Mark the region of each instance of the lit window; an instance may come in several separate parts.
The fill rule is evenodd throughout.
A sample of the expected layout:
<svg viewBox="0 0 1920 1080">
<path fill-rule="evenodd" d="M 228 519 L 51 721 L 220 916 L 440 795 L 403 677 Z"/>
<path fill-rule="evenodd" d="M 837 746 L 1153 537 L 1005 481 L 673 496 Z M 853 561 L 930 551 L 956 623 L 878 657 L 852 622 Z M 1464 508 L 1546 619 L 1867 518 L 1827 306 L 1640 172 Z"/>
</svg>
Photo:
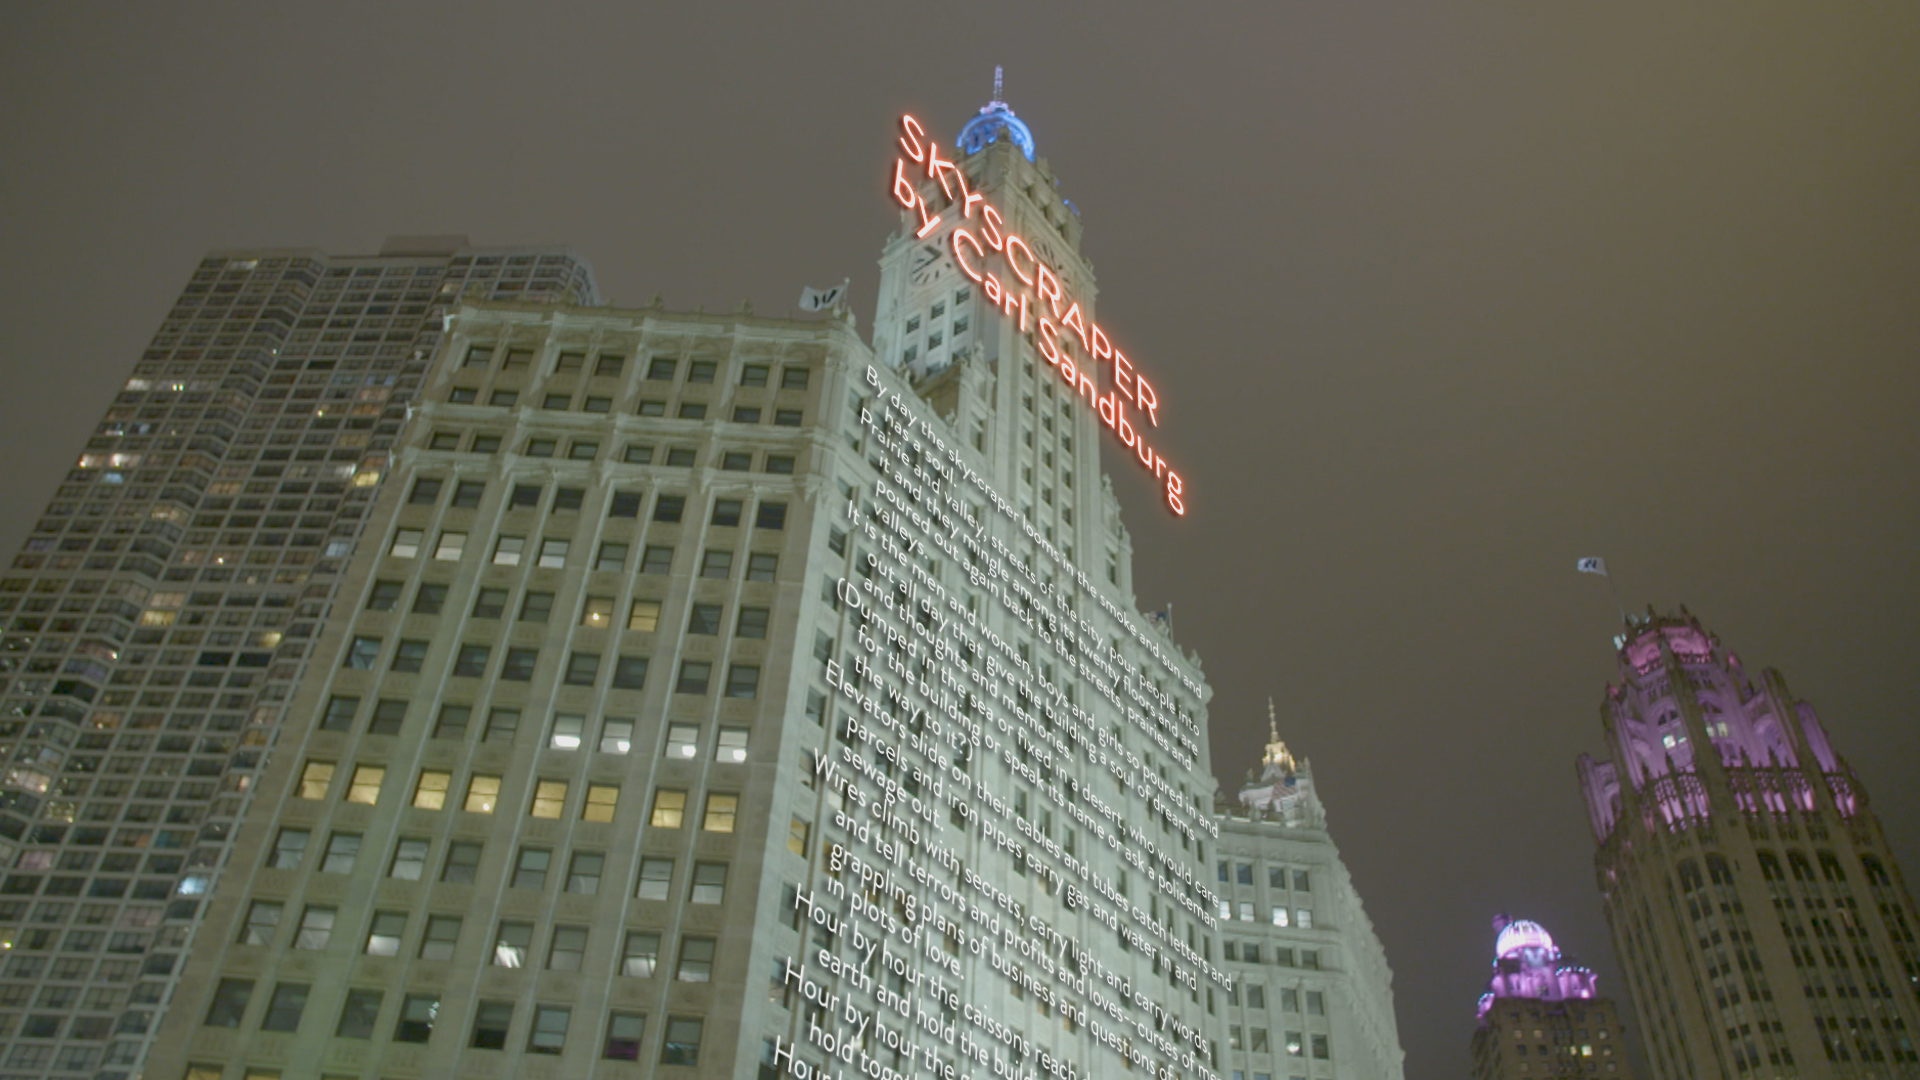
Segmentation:
<svg viewBox="0 0 1920 1080">
<path fill-rule="evenodd" d="M 1272 909 L 1272 922 L 1274 926 L 1281 927 L 1286 927 L 1290 925 L 1289 913 L 1287 909 L 1277 906 Z"/>
<path fill-rule="evenodd" d="M 648 978 L 656 972 L 659 947 L 659 937 L 657 933 L 630 931 L 625 938 L 620 974 L 627 977 Z"/>
<path fill-rule="evenodd" d="M 649 821 L 650 826 L 661 828 L 681 828 L 686 806 L 687 792 L 683 790 L 662 789 L 656 793 Z"/>
<path fill-rule="evenodd" d="M 797 817 L 792 817 L 790 821 L 788 841 L 788 847 L 790 851 L 803 857 L 807 855 L 811 824 Z"/>
<path fill-rule="evenodd" d="M 548 745 L 553 749 L 568 750 L 580 749 L 582 742 L 586 716 L 580 714 L 556 714 Z"/>
<path fill-rule="evenodd" d="M 652 632 L 656 631 L 661 605 L 657 600 L 634 600 L 631 606 L 627 626 L 628 630 L 640 632 Z"/>
<path fill-rule="evenodd" d="M 715 759 L 722 762 L 738 763 L 746 761 L 749 729 L 742 727 L 720 727 L 716 744 Z"/>
<path fill-rule="evenodd" d="M 421 772 L 412 803 L 413 807 L 430 810 L 438 810 L 443 808 L 450 787 L 451 773 L 442 771 L 428 770 Z"/>
<path fill-rule="evenodd" d="M 726 692 L 726 697 L 750 699 L 756 697 L 760 671 L 757 665 L 732 664 L 729 668 Z"/>
<path fill-rule="evenodd" d="M 536 787 L 530 811 L 532 817 L 546 819 L 559 819 L 562 815 L 568 788 L 568 782 L 559 780 L 541 780 L 536 782 Z"/>
<path fill-rule="evenodd" d="M 381 639 L 377 637 L 359 636 L 353 638 L 344 662 L 344 667 L 356 670 L 372 670 L 381 646 Z"/>
<path fill-rule="evenodd" d="M 398 956 L 407 916 L 401 912 L 377 912 L 373 919 L 365 946 L 365 954 L 379 956 Z"/>
<path fill-rule="evenodd" d="M 497 776 L 475 775 L 470 780 L 463 806 L 464 810 L 480 813 L 493 813 L 500 789 L 501 778 Z"/>
<path fill-rule="evenodd" d="M 537 566 L 545 568 L 558 568 L 564 566 L 570 545 L 570 541 L 563 539 L 546 539 L 542 541 Z"/>
<path fill-rule="evenodd" d="M 423 543 L 424 531 L 419 529 L 398 529 L 389 552 L 394 558 L 416 558 Z"/>
<path fill-rule="evenodd" d="M 521 968 L 526 966 L 532 938 L 532 923 L 504 921 L 499 924 L 493 951 L 492 965 L 509 968 Z"/>
<path fill-rule="evenodd" d="M 385 768 L 361 765 L 355 767 L 346 796 L 348 802 L 370 805 L 377 804 L 379 789 L 384 778 Z"/>
<path fill-rule="evenodd" d="M 611 597 L 588 597 L 584 603 L 581 624 L 589 628 L 602 629 L 610 627 L 614 611 L 615 600 Z"/>
<path fill-rule="evenodd" d="M 603 722 L 603 728 L 599 746 L 600 752 L 623 754 L 630 753 L 635 722 L 629 718 L 606 718 Z"/>
<path fill-rule="evenodd" d="M 297 797 L 304 799 L 321 799 L 325 798 L 335 770 L 335 764 L 330 762 L 310 761 L 304 765 L 299 783 Z"/>
<path fill-rule="evenodd" d="M 430 844 L 428 840 L 415 838 L 402 838 L 397 844 L 394 857 L 390 866 L 389 876 L 401 880 L 421 880 L 424 874 L 426 860 Z"/>
<path fill-rule="evenodd" d="M 582 812 L 583 820 L 595 822 L 609 822 L 613 820 L 618 798 L 619 786 L 611 785 L 589 784 Z"/>
<path fill-rule="evenodd" d="M 497 538 L 492 560 L 495 565 L 519 565 L 525 546 L 525 537 L 503 535 Z"/>
<path fill-rule="evenodd" d="M 738 796 L 733 794 L 717 793 L 708 793 L 702 826 L 703 831 L 725 833 L 733 833 L 738 804 Z"/>
<path fill-rule="evenodd" d="M 434 556 L 436 560 L 456 561 L 461 558 L 467 538 L 467 534 L 463 532 L 447 531 L 441 534 Z"/>
</svg>

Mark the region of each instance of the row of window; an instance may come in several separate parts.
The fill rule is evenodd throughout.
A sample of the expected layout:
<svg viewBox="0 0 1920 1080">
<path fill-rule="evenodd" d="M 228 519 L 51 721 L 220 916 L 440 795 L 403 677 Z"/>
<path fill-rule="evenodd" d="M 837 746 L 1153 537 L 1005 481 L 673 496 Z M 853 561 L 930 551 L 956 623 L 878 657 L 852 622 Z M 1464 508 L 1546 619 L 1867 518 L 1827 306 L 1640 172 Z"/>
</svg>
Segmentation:
<svg viewBox="0 0 1920 1080">
<path fill-rule="evenodd" d="M 499 681 L 530 682 L 538 662 L 539 648 L 518 646 L 505 648 L 502 662 L 494 677 Z M 702 660 L 682 660 L 672 691 L 677 694 L 706 695 L 712 687 L 715 663 Z M 723 687 L 724 697 L 736 699 L 757 698 L 761 668 L 756 664 L 728 663 Z M 589 687 L 596 686 L 603 661 L 600 654 L 572 650 L 561 680 L 566 685 Z M 469 643 L 458 647 L 449 675 L 479 678 L 486 677 L 492 651 L 491 645 Z M 619 655 L 615 659 L 610 687 L 623 690 L 643 690 L 649 663 L 647 656 Z M 401 673 L 421 672 L 428 649 L 427 639 L 400 639 L 388 670 Z M 346 669 L 373 670 L 383 639 L 356 635 L 342 664 Z"/>
<path fill-rule="evenodd" d="M 451 771 L 424 769 L 416 780 L 410 804 L 417 809 L 443 810 L 454 788 Z M 476 773 L 469 776 L 457 808 L 470 812 L 491 814 L 495 811 L 503 779 L 500 775 Z M 558 820 L 564 816 L 570 781 L 553 779 L 536 779 L 528 813 L 533 818 Z M 354 765 L 342 798 L 347 802 L 376 806 L 387 770 L 383 765 Z M 337 770 L 335 762 L 308 760 L 303 766 L 293 797 L 309 800 L 326 799 Z M 619 785 L 588 783 L 579 815 L 583 821 L 612 822 L 620 793 Z M 687 792 L 681 788 L 656 790 L 648 824 L 661 828 L 680 828 L 687 806 Z M 732 833 L 739 799 L 736 793 L 708 793 L 701 825 L 703 831 Z M 738 743 L 724 751 L 745 759 L 745 729 L 731 729 Z M 693 725 L 675 725 L 690 736 Z M 328 865 L 322 867 L 324 872 L 346 872 Z M 351 869 L 351 851 L 345 865 Z M 357 835 L 352 842 L 357 852 Z"/>
<path fill-rule="evenodd" d="M 618 597 L 589 595 L 582 603 L 579 625 L 597 630 L 613 627 L 619 607 Z M 417 588 L 409 613 L 420 615 L 443 615 L 450 586 L 426 581 Z M 734 636 L 749 639 L 765 639 L 770 621 L 770 608 L 743 605 L 738 610 Z M 721 634 L 723 604 L 696 603 L 690 606 L 688 633 L 708 636 Z M 657 629 L 661 603 L 656 599 L 634 599 L 627 606 L 626 629 L 650 633 Z M 383 579 L 375 581 L 366 605 L 369 611 L 394 612 L 404 589 L 404 582 Z M 504 588 L 482 588 L 476 595 L 473 618 L 500 618 L 506 607 L 509 591 Z M 551 614 L 553 593 L 530 592 L 522 606 L 522 621 L 547 622 Z M 671 562 L 671 549 L 649 548 L 650 552 L 665 550 L 659 561 Z M 721 560 L 712 558 L 710 568 L 717 575 L 722 571 Z M 749 573 L 767 573 L 764 565 L 756 571 L 750 559 Z"/>
<path fill-rule="evenodd" d="M 497 536 L 489 563 L 501 566 L 529 565 L 547 569 L 564 569 L 573 543 L 565 538 L 540 538 L 537 548 L 529 548 L 527 536 Z M 604 541 L 598 547 L 591 569 L 598 572 L 622 572 L 632 549 L 627 542 Z M 707 548 L 703 553 L 698 576 L 711 579 L 731 578 L 736 554 L 729 548 Z M 666 575 L 672 572 L 674 545 L 646 545 L 637 573 L 644 575 Z M 449 530 L 440 532 L 431 557 L 437 561 L 460 561 L 468 547 L 469 533 Z M 416 558 L 422 554 L 425 538 L 423 529 L 398 528 L 388 553 L 397 558 Z M 752 582 L 773 582 L 778 567 L 778 554 L 752 551 L 747 557 L 745 580 Z M 755 520 L 770 522 L 761 528 L 784 529 L 785 504 L 763 504 Z"/>
<path fill-rule="evenodd" d="M 1272 950 L 1271 964 L 1283 967 L 1297 967 L 1308 970 L 1319 970 L 1321 966 L 1319 949 L 1298 949 L 1275 946 Z M 1263 949 L 1259 943 L 1223 940 L 1222 947 L 1224 960 L 1256 964 L 1263 963 Z"/>
<path fill-rule="evenodd" d="M 441 1013 L 441 999 L 437 993 L 408 993 L 402 998 L 390 1036 L 394 1043 L 429 1043 Z M 334 1033 L 336 1037 L 364 1039 L 375 1038 L 386 995 L 382 989 L 349 988 Z M 562 1054 L 572 1022 L 572 1005 L 533 1003 L 526 1044 L 528 1053 Z M 259 1023 L 262 1032 L 293 1032 L 299 1029 L 312 988 L 309 983 L 281 982 L 276 983 Z M 477 1005 L 467 1045 L 479 1049 L 505 1049 L 513 1026 L 518 1002 L 482 999 Z M 605 1060 L 639 1061 L 645 1034 L 645 1015 L 615 1010 L 609 1014 L 600 1053 Z M 668 1019 L 659 1061 L 663 1065 L 696 1065 L 704 1022 L 699 1018 L 674 1016 Z M 254 982 L 246 979 L 223 979 L 217 987 L 205 1023 L 213 1027 L 238 1027 L 254 993 Z M 218 1080 L 223 1073 L 219 1065 L 190 1065 L 184 1080 Z M 249 1069 L 248 1077 L 264 1075 Z M 684 959 L 691 940 L 682 949 Z"/>
<path fill-rule="evenodd" d="M 1308 1038 L 1303 1032 L 1285 1031 L 1281 1045 L 1289 1057 L 1306 1057 L 1310 1045 L 1312 1058 L 1323 1060 L 1330 1059 L 1330 1036 L 1315 1033 Z M 1229 1049 L 1258 1053 L 1277 1052 L 1270 1043 L 1268 1029 L 1259 1027 L 1246 1028 L 1244 1040 L 1242 1028 L 1232 1024 L 1229 1028 Z"/>
<path fill-rule="evenodd" d="M 569 393 L 550 393 L 543 395 L 539 407 L 548 411 L 577 411 L 590 414 L 607 414 L 612 412 L 613 397 L 604 395 L 583 394 L 577 400 Z M 801 427 L 804 421 L 803 409 L 777 408 L 770 410 L 772 425 L 786 427 Z M 735 406 L 728 419 L 733 423 L 758 424 L 769 410 L 756 406 Z M 708 402 L 682 401 L 674 412 L 677 419 L 708 420 Z M 514 408 L 520 405 L 519 391 L 498 389 L 488 393 L 486 404 L 491 407 Z M 668 404 L 664 399 L 643 399 L 636 403 L 634 414 L 643 417 L 666 417 Z M 449 390 L 447 401 L 452 404 L 479 404 L 479 392 L 476 388 L 455 386 Z M 577 460 L 591 460 L 598 452 L 598 443 L 574 441 L 567 457 Z M 556 440 L 529 438 L 526 456 L 551 456 Z M 536 450 L 537 444 L 544 444 L 545 452 Z M 577 449 L 584 446 L 593 448 L 585 451 Z"/>
<path fill-rule="evenodd" d="M 489 368 L 498 354 L 501 373 L 530 370 L 534 348 L 509 346 L 503 350 L 493 345 L 477 344 L 469 347 L 461 365 L 462 369 Z M 588 367 L 586 351 L 565 349 L 557 354 L 552 374 L 558 376 L 585 374 Z M 689 384 L 714 384 L 721 361 L 714 359 L 694 359 L 687 362 L 684 381 Z M 741 366 L 737 385 L 752 388 L 767 388 L 772 381 L 773 365 L 761 363 L 746 363 Z M 810 381 L 810 370 L 806 365 L 788 364 L 779 368 L 778 387 L 784 390 L 806 390 Z M 649 359 L 646 375 L 648 381 L 673 382 L 680 370 L 679 361 L 674 357 L 654 356 Z M 626 357 L 616 353 L 600 353 L 593 356 L 592 377 L 618 377 L 623 373 Z"/>
<path fill-rule="evenodd" d="M 1284 889 L 1290 885 L 1294 892 L 1310 892 L 1310 871 L 1302 869 L 1293 869 L 1289 879 L 1289 869 L 1281 866 L 1268 867 L 1267 878 L 1268 886 L 1273 889 Z M 1253 885 L 1255 881 L 1255 869 L 1253 864 L 1245 862 L 1232 863 L 1226 859 L 1217 862 L 1218 881 L 1224 884 Z"/>
<path fill-rule="evenodd" d="M 667 447 L 662 455 L 654 444 L 630 443 L 623 448 L 621 459 L 624 463 L 645 465 L 658 463 L 672 467 L 691 468 L 698 462 L 697 449 L 690 447 Z M 720 452 L 720 471 L 754 472 L 755 453 L 748 451 L 729 450 Z M 791 476 L 795 471 L 795 455 L 767 453 L 759 457 L 761 473 Z M 491 454 L 501 451 L 502 438 L 498 433 L 476 432 L 466 439 L 468 453 Z M 521 446 L 524 457 L 554 458 L 560 449 L 557 438 L 531 437 Z M 428 450 L 459 451 L 463 435 L 456 431 L 439 430 L 430 435 Z M 591 440 L 573 440 L 568 443 L 566 457 L 570 460 L 592 460 L 598 457 L 599 444 Z M 757 422 L 757 410 L 735 410 L 756 412 L 753 418 L 741 417 L 741 422 Z"/>
<path fill-rule="evenodd" d="M 719 498 L 715 500 L 708 524 L 718 527 L 737 527 L 742 523 L 745 503 L 742 499 Z M 545 493 L 544 485 L 537 482 L 516 482 L 512 487 L 508 502 L 508 510 L 538 509 Z M 645 493 L 628 490 L 615 490 L 607 509 L 607 516 L 613 518 L 638 518 Z M 408 505 L 436 505 L 447 483 L 443 478 L 421 477 L 416 480 L 408 496 Z M 662 493 L 656 501 L 651 520 L 663 523 L 682 523 L 687 496 Z M 485 481 L 455 481 L 450 508 L 478 508 L 484 493 Z M 551 513 L 579 512 L 584 504 L 586 488 L 561 485 L 556 488 L 550 508 Z M 755 507 L 754 522 L 757 528 L 784 529 L 787 503 L 774 501 L 763 501 Z"/>
<path fill-rule="evenodd" d="M 1276 927 L 1296 927 L 1302 929 L 1310 929 L 1314 926 L 1312 909 L 1304 907 L 1292 909 L 1291 915 L 1287 907 L 1276 905 L 1270 909 L 1271 924 Z M 1256 905 L 1251 901 L 1234 901 L 1220 900 L 1218 906 L 1220 920 L 1233 920 L 1237 911 L 1239 922 L 1256 922 Z"/>
</svg>

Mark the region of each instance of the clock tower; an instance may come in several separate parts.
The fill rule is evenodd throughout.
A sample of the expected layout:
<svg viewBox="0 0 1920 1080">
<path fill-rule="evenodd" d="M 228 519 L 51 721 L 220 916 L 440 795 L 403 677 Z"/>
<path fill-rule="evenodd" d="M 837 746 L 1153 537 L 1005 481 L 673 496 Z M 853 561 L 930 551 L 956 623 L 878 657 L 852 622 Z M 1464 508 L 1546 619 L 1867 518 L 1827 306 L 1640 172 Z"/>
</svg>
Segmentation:
<svg viewBox="0 0 1920 1080">
<path fill-rule="evenodd" d="M 955 262 L 954 229 L 981 226 L 980 202 L 974 202 L 971 221 L 956 204 L 922 237 L 920 214 L 904 211 L 901 230 L 889 239 L 880 257 L 881 277 L 873 337 L 875 357 L 905 372 L 963 443 L 982 453 L 984 470 L 1044 537 L 1087 573 L 1130 595 L 1130 542 L 1119 520 L 1117 502 L 1099 467 L 1100 420 L 1036 351 L 1033 320 L 999 305 Z M 1003 232 L 1024 238 L 1037 261 L 1057 275 L 1062 291 L 1077 300 L 1088 326 L 1094 324 L 1094 273 L 1080 253 L 1081 220 L 1044 158 L 1036 157 L 1032 132 L 1001 98 L 997 69 L 994 98 L 962 128 L 950 152 L 970 191 L 1004 218 Z M 909 172 L 926 206 L 946 203 L 940 182 Z"/>
</svg>

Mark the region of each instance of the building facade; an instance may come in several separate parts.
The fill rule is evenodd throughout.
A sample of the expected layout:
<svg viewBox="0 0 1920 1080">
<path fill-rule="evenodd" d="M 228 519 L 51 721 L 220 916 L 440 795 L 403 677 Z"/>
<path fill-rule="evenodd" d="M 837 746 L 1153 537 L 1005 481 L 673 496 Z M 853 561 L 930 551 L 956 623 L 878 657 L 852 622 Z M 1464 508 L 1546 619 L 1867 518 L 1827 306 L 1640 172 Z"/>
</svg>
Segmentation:
<svg viewBox="0 0 1920 1080">
<path fill-rule="evenodd" d="M 466 304 L 439 345 L 389 475 L 263 775 L 148 1069 L 153 1077 L 750 1076 L 1099 1076 L 1130 1069 L 1204 1078 L 1219 1075 L 1232 975 L 1219 965 L 1219 900 L 1207 871 L 1217 847 L 1200 667 L 1134 609 L 1128 539 L 1099 466 L 1102 419 L 1035 343 L 1036 325 L 988 290 L 911 208 L 885 251 L 872 349 L 843 317 L 806 321 L 519 303 Z M 1020 120 L 996 100 L 964 129 L 955 152 L 928 137 L 905 189 L 956 228 L 983 198 L 1092 319 L 1091 272 L 1078 253 L 1078 222 Z"/>
<path fill-rule="evenodd" d="M 1609 686 L 1600 714 L 1614 760 L 1580 759 L 1579 770 L 1598 847 L 1596 866 L 1607 917 L 1637 1010 L 1650 1068 L 1659 1080 L 1716 1077 L 1920 1077 L 1914 1038 L 1920 1023 L 1920 948 L 1915 947 L 1915 909 L 1863 787 L 1837 752 L 1811 706 L 1792 697 L 1778 671 L 1768 669 L 1755 681 L 1740 662 L 1683 609 L 1679 615 L 1632 620 L 1618 652 L 1621 683 Z"/>
<path fill-rule="evenodd" d="M 1227 1074 L 1235 1080 L 1397 1080 L 1404 1075 L 1389 970 L 1383 949 L 1327 828 L 1324 808 L 1314 787 L 1310 763 L 1293 757 L 1279 737 L 1270 702 L 1270 737 L 1258 776 L 1251 773 L 1235 799 L 1221 801 L 1215 887 L 1221 895 L 1221 959 L 1235 981 L 1224 1015 Z"/>
<path fill-rule="evenodd" d="M 1625 1053 L 1624 1033 L 1614 1001 L 1596 994 L 1594 972 L 1563 957 L 1549 933 L 1537 923 L 1500 917 L 1494 922 L 1498 932 L 1494 972 L 1477 1006 L 1478 1024 L 1471 1043 L 1474 1080 L 1512 1080 L 1516 1078 L 1613 1076 L 1626 1078 L 1632 1075 Z"/>
<path fill-rule="evenodd" d="M 598 299 L 589 267 L 565 250 L 470 249 L 461 238 L 399 237 L 375 257 L 336 257 L 305 250 L 220 251 L 201 263 L 0 581 L 0 866 L 0 1077 L 125 1077 L 137 1074 L 215 881 L 360 532 L 391 467 L 391 455 L 452 303 L 471 296 L 591 303 Z"/>
</svg>

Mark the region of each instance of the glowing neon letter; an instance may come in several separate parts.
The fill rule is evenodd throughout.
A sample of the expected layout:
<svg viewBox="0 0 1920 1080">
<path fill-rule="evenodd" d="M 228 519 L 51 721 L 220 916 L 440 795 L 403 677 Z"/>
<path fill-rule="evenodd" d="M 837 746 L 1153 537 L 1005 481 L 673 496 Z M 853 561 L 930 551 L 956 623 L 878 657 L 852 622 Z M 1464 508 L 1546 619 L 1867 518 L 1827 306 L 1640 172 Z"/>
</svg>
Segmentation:
<svg viewBox="0 0 1920 1080">
<path fill-rule="evenodd" d="M 903 134 L 899 141 L 903 151 L 914 161 L 921 162 L 925 160 L 925 152 L 919 139 L 926 134 L 925 130 L 916 119 L 909 114 L 903 114 L 901 121 Z"/>
<path fill-rule="evenodd" d="M 975 282 L 983 282 L 983 274 L 968 263 L 962 248 L 963 240 L 972 247 L 977 256 L 984 258 L 984 251 L 978 241 L 965 228 L 956 228 L 951 235 L 951 244 L 956 262 L 965 274 Z"/>
<path fill-rule="evenodd" d="M 1062 318 L 1062 325 L 1075 330 L 1081 341 L 1084 350 L 1091 354 L 1092 350 L 1087 329 L 1076 301 L 1072 303 L 1067 312 Z"/>
<path fill-rule="evenodd" d="M 1038 282 L 1034 288 L 1039 297 L 1049 300 L 1055 319 L 1060 317 L 1061 286 L 1059 281 L 1045 264 L 1037 264 Z"/>
<path fill-rule="evenodd" d="M 1003 223 L 1003 219 L 997 210 L 989 204 L 983 207 L 983 216 L 986 222 L 984 232 L 987 245 L 997 251 L 1002 250 L 1004 245 L 1004 237 L 1000 227 Z"/>
<path fill-rule="evenodd" d="M 1144 376 L 1136 375 L 1135 381 L 1136 387 L 1135 399 L 1137 407 L 1147 413 L 1154 426 L 1157 427 L 1157 397 Z"/>
<path fill-rule="evenodd" d="M 1129 363 L 1122 353 L 1115 350 L 1113 354 L 1114 358 L 1114 381 L 1117 388 L 1123 395 L 1131 397 L 1135 395 L 1136 391 L 1132 385 L 1133 372 Z"/>
<path fill-rule="evenodd" d="M 1091 352 L 1096 359 L 1105 359 L 1115 355 L 1115 350 L 1099 326 L 1095 324 L 1092 328 L 1092 339 Z"/>
<path fill-rule="evenodd" d="M 1167 473 L 1166 496 L 1169 507 L 1179 516 L 1184 516 L 1186 511 L 1182 500 L 1183 486 L 1180 476 L 1175 472 L 1169 469 Z"/>
<path fill-rule="evenodd" d="M 1016 244 L 1030 263 L 1037 263 L 1033 252 L 1022 238 L 1014 234 L 1008 234 L 1005 240 L 1005 251 L 1008 264 L 1021 281 L 1029 285 L 1035 283 L 1031 271 L 1023 271 L 1014 257 Z"/>
<path fill-rule="evenodd" d="M 929 178 L 938 180 L 949 202 L 954 200 L 952 189 L 948 186 L 947 173 L 958 174 L 958 170 L 954 163 L 939 157 L 936 144 L 928 143 L 927 174 Z"/>
</svg>

